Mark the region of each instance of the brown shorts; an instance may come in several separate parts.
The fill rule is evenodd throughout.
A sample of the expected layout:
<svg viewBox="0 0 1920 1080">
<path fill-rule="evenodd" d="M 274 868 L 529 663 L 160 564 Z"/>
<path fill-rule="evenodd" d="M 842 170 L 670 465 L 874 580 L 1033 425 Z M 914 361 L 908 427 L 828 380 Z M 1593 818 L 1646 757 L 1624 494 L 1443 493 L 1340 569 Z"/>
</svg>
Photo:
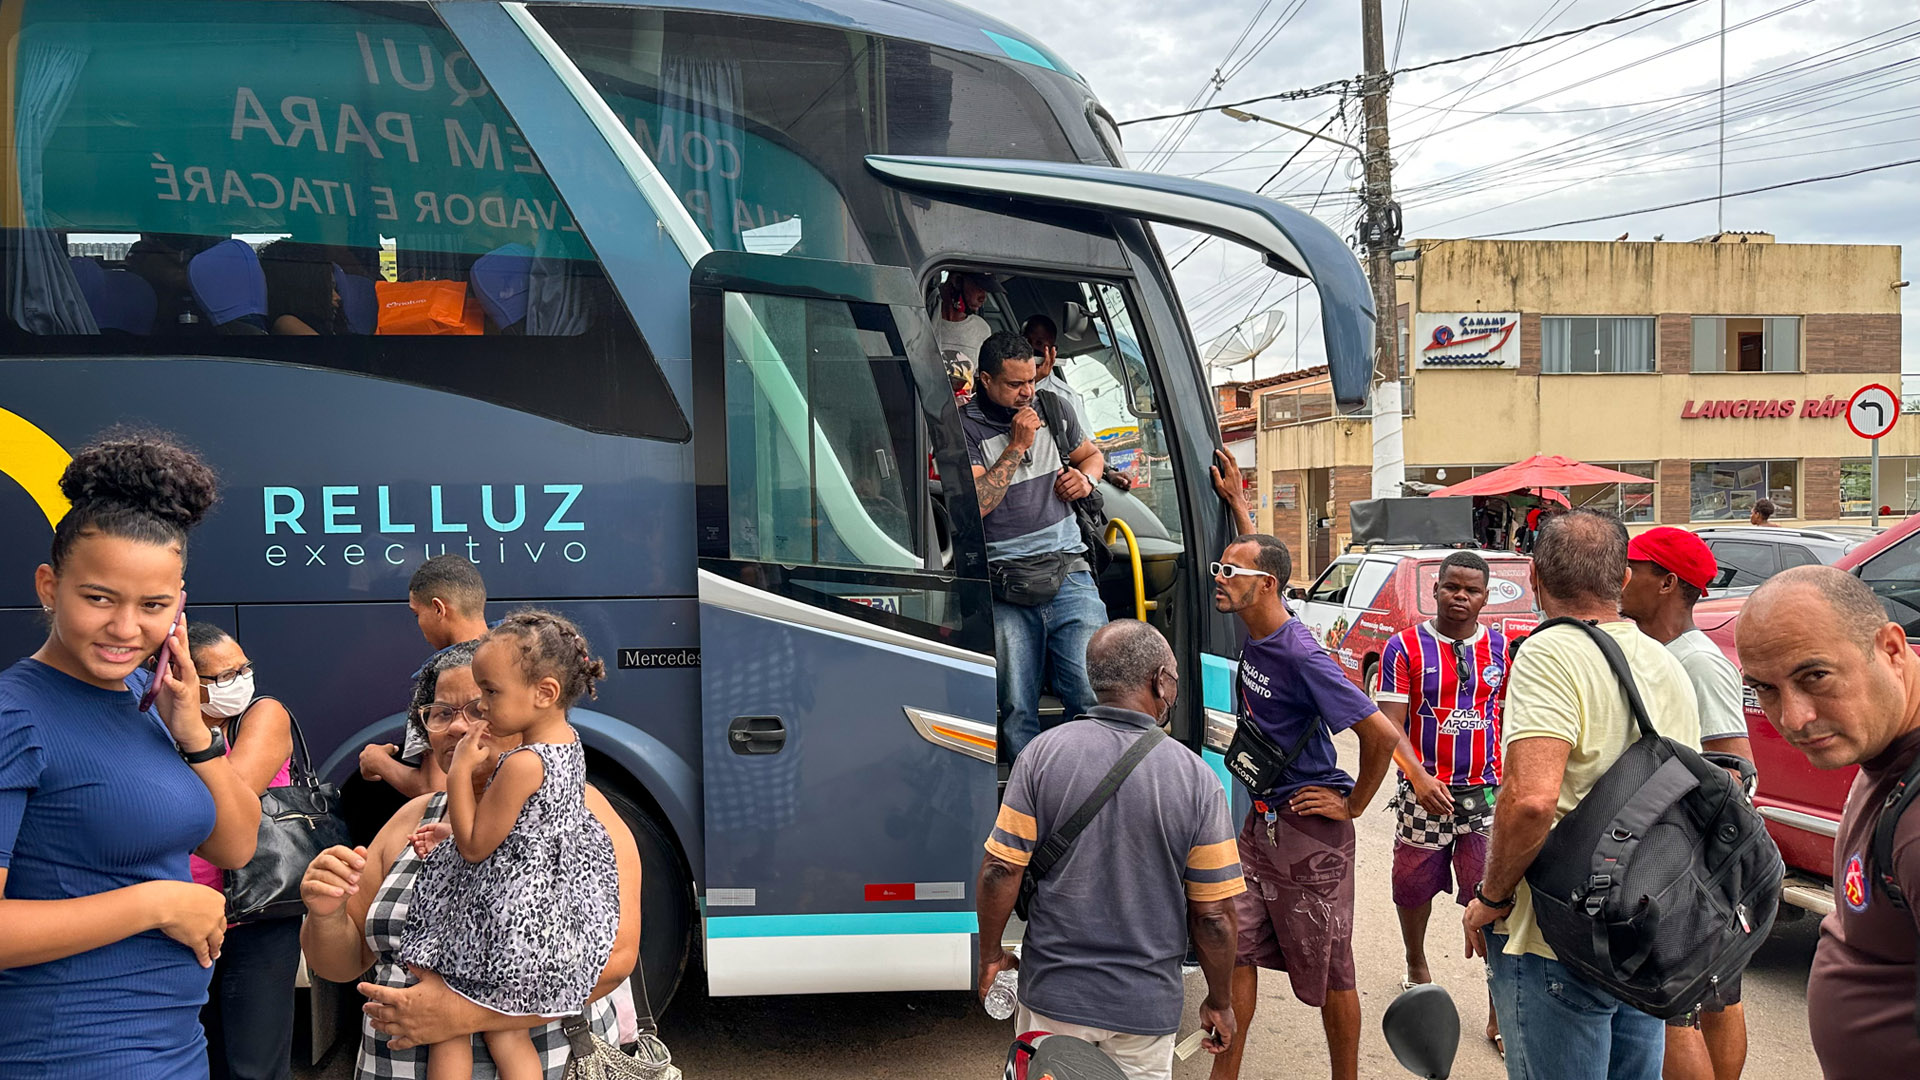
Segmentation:
<svg viewBox="0 0 1920 1080">
<path fill-rule="evenodd" d="M 1355 831 L 1351 822 L 1280 811 L 1273 825 L 1275 841 L 1269 842 L 1265 818 L 1258 810 L 1251 812 L 1237 842 L 1247 891 L 1234 898 L 1238 929 L 1236 964 L 1287 971 L 1295 998 L 1313 1007 L 1324 1006 L 1327 991 L 1357 988 L 1352 942 L 1355 886 Z"/>
</svg>

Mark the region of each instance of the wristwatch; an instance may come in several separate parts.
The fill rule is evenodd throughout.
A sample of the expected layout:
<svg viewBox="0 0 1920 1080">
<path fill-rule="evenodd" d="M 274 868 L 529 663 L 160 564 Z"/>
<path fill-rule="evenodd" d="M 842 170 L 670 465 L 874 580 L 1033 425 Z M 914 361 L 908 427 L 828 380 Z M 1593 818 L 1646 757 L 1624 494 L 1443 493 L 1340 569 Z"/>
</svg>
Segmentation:
<svg viewBox="0 0 1920 1080">
<path fill-rule="evenodd" d="M 1494 910 L 1510 909 L 1514 904 L 1515 900 L 1514 896 L 1509 896 L 1506 900 L 1497 902 L 1486 896 L 1482 889 L 1481 884 L 1475 884 L 1473 891 L 1473 897 L 1483 905 Z"/>
<path fill-rule="evenodd" d="M 207 747 L 195 752 L 180 751 L 182 759 L 191 766 L 209 762 L 224 755 L 226 751 L 226 744 L 223 732 L 218 729 L 212 729 L 210 742 Z"/>
</svg>

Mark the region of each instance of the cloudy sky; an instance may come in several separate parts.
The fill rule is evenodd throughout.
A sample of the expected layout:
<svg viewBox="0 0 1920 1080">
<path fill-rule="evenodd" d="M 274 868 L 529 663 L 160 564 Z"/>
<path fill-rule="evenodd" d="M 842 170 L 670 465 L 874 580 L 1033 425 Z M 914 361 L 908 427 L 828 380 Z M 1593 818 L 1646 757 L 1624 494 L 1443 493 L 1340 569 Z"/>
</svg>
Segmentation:
<svg viewBox="0 0 1920 1080">
<path fill-rule="evenodd" d="M 1721 2 L 1707 1 L 1519 51 L 1401 76 L 1393 89 L 1391 123 L 1396 191 L 1409 237 L 1479 236 L 1712 196 L 1717 183 Z M 1920 13 L 1902 4 L 1854 0 L 1727 0 L 1725 191 L 1736 191 L 1920 157 Z M 1359 0 L 968 0 L 972 5 L 1029 31 L 1080 69 L 1115 117 L 1124 120 L 1308 87 L 1353 75 L 1362 67 Z M 1215 112 L 1193 121 L 1137 124 L 1123 128 L 1132 167 L 1197 176 L 1278 195 L 1350 234 L 1360 165 L 1353 153 L 1263 124 L 1237 122 Z M 1775 232 L 1783 242 L 1900 243 L 1908 248 L 1905 276 L 1920 277 L 1920 164 L 1725 201 L 1725 229 Z M 1664 5 L 1666 0 L 1383 0 L 1389 66 L 1411 67 Z M 1312 293 L 1294 297 L 1294 281 L 1257 268 L 1244 248 L 1163 229 L 1187 310 L 1202 341 L 1278 304 L 1288 323 L 1260 364 L 1261 376 L 1321 359 Z M 1709 203 L 1523 234 L 1538 238 L 1690 240 L 1717 231 L 1716 206 Z M 1255 113 L 1361 143 L 1360 104 L 1329 96 L 1245 106 Z M 1920 375 L 1920 287 L 1904 289 L 1905 371 Z"/>
</svg>

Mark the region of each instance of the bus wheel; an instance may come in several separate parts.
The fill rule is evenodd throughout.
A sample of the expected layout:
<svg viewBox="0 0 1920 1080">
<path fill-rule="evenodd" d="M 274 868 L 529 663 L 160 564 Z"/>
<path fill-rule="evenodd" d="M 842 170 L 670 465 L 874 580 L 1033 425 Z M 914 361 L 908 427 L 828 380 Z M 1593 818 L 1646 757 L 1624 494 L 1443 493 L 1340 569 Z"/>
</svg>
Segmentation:
<svg viewBox="0 0 1920 1080">
<path fill-rule="evenodd" d="M 665 1011 L 685 971 L 692 947 L 694 905 L 690 877 L 684 860 L 670 833 L 655 817 L 609 781 L 595 777 L 590 779 L 632 831 L 642 863 L 642 919 L 640 972 L 644 972 L 648 994 L 656 1020 Z"/>
<path fill-rule="evenodd" d="M 1378 690 L 1378 680 L 1379 666 L 1376 660 L 1368 660 L 1363 671 L 1363 691 L 1371 695 Z"/>
</svg>

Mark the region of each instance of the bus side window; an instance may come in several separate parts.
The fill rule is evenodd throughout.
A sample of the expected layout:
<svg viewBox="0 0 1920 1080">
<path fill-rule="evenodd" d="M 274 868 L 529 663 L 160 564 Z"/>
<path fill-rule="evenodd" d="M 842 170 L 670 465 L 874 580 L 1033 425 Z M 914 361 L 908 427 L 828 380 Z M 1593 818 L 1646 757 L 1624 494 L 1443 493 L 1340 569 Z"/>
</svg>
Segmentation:
<svg viewBox="0 0 1920 1080">
<path fill-rule="evenodd" d="M 75 0 L 27 7 L 6 75 L 18 88 L 9 122 L 20 223 L 0 232 L 6 304 L 0 346 L 13 355 L 178 355 L 189 337 L 194 355 L 235 356 L 350 372 L 448 390 L 608 433 L 684 440 L 686 421 L 574 217 L 498 97 L 427 4 L 288 4 L 250 0 L 207 6 L 152 0 Z M 528 348 L 521 337 L 566 337 L 563 347 Z"/>
</svg>

